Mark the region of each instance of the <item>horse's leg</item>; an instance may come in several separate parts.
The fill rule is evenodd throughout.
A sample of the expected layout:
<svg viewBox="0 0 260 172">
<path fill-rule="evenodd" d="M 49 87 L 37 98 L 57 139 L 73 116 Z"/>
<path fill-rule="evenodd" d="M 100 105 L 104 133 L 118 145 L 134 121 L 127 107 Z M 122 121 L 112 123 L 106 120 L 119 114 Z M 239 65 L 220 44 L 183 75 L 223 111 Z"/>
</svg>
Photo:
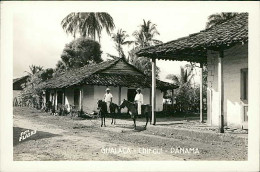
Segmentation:
<svg viewBox="0 0 260 172">
<path fill-rule="evenodd" d="M 106 116 L 104 114 L 104 127 L 106 127 Z"/>
<path fill-rule="evenodd" d="M 116 113 L 114 113 L 114 126 L 116 123 Z"/>
<path fill-rule="evenodd" d="M 150 124 L 151 126 L 152 117 L 152 113 L 151 111 L 149 115 L 150 120 Z"/>
<path fill-rule="evenodd" d="M 133 118 L 134 124 L 134 129 L 136 129 L 136 121 L 135 117 Z"/>
<path fill-rule="evenodd" d="M 146 117 L 146 124 L 144 128 L 145 129 L 146 129 L 149 117 L 149 115 L 146 111 L 145 115 Z"/>
<path fill-rule="evenodd" d="M 101 128 L 103 125 L 103 117 L 101 117 Z"/>
<path fill-rule="evenodd" d="M 111 113 L 111 120 L 112 118 L 111 125 L 112 125 L 114 121 L 114 115 L 115 114 Z"/>
</svg>

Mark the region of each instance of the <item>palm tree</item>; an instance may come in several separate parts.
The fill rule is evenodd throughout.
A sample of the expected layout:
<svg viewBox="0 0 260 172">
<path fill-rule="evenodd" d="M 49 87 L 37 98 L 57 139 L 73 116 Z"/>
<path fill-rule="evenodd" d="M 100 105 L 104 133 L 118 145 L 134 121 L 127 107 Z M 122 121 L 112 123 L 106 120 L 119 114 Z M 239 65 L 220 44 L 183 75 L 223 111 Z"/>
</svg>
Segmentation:
<svg viewBox="0 0 260 172">
<path fill-rule="evenodd" d="M 30 65 L 29 67 L 30 71 L 25 71 L 29 76 L 27 79 L 27 83 L 24 84 L 24 86 L 29 85 L 29 83 L 31 83 L 32 88 L 34 85 L 35 84 L 30 82 L 32 81 L 36 76 L 35 76 L 38 72 L 43 71 L 43 67 L 42 66 Z"/>
<path fill-rule="evenodd" d="M 29 67 L 30 71 L 28 72 L 29 71 L 24 71 L 30 76 L 36 74 L 38 72 L 43 70 L 43 67 L 42 66 L 30 65 Z"/>
<path fill-rule="evenodd" d="M 140 70 L 144 72 L 146 74 L 150 76 L 152 73 L 151 66 L 152 66 L 150 61 L 148 58 L 144 57 L 137 57 L 134 53 L 142 48 L 143 48 L 155 45 L 162 43 L 163 42 L 153 38 L 157 35 L 159 35 L 159 33 L 157 30 L 157 25 L 152 23 L 149 19 L 147 22 L 144 19 L 142 25 L 140 25 L 140 29 L 135 31 L 133 34 L 133 35 L 135 39 L 134 44 L 135 42 L 135 47 L 129 52 L 129 56 L 130 62 L 134 65 Z M 157 66 L 156 68 L 156 75 L 158 79 L 158 77 L 160 70 Z"/>
<path fill-rule="evenodd" d="M 188 112 L 186 111 L 195 105 L 198 99 L 197 92 L 198 89 L 197 88 L 195 84 L 194 87 L 191 87 L 191 81 L 194 77 L 193 70 L 194 69 L 192 65 L 188 64 L 184 66 L 186 67 L 181 66 L 180 69 L 180 75 L 170 74 L 166 76 L 166 79 L 169 79 L 173 81 L 173 83 L 179 86 L 175 93 L 176 102 L 176 110 L 183 112 Z"/>
<path fill-rule="evenodd" d="M 155 39 L 153 38 L 157 35 L 160 35 L 158 31 L 157 30 L 157 25 L 152 23 L 149 19 L 147 23 L 144 19 L 142 25 L 140 25 L 140 30 L 136 30 L 133 34 L 134 38 L 135 36 L 136 42 L 135 40 L 135 45 L 142 48 L 150 46 L 155 45 L 162 43 L 161 41 Z"/>
<path fill-rule="evenodd" d="M 187 65 L 184 66 L 186 67 L 181 66 L 180 69 L 180 75 L 170 74 L 169 73 L 166 77 L 166 79 L 171 79 L 174 83 L 175 84 L 180 86 L 178 87 L 181 87 L 185 85 L 185 86 L 189 86 L 191 85 L 191 81 L 194 77 L 193 71 L 193 67 L 191 65 L 187 64 Z"/>
<path fill-rule="evenodd" d="M 97 13 L 92 12 L 88 13 L 89 12 L 78 12 L 76 13 L 71 13 L 64 18 L 61 23 L 62 27 L 65 31 L 66 33 L 71 34 L 72 34 L 75 39 L 77 32 L 78 34 L 79 32 L 80 36 L 85 37 L 89 36 L 90 37 L 95 41 L 97 36 L 100 42 L 101 32 L 104 27 L 106 31 L 109 35 L 110 35 L 115 26 L 114 23 L 113 19 L 108 13 L 102 12 L 95 12 Z"/>
<path fill-rule="evenodd" d="M 126 45 L 130 45 L 134 42 L 132 41 L 126 41 L 126 38 L 130 37 L 129 36 L 129 35 L 125 33 L 127 32 L 121 29 L 120 29 L 116 32 L 118 33 L 113 33 L 112 36 L 112 38 L 115 43 L 115 47 L 119 54 L 119 57 L 121 57 L 125 58 L 125 54 L 124 54 L 122 46 Z"/>
<path fill-rule="evenodd" d="M 213 14 L 208 17 L 208 22 L 206 24 L 206 28 L 212 28 L 210 27 L 215 26 L 225 22 L 226 21 L 236 16 L 237 16 L 238 13 L 224 12 L 221 13 Z"/>
</svg>

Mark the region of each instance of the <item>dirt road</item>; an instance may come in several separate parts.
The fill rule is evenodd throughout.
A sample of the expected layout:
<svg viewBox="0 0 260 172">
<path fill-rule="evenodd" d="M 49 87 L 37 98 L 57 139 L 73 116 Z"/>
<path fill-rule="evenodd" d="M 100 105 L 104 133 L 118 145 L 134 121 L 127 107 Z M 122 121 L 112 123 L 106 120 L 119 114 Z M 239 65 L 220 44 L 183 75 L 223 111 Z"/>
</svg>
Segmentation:
<svg viewBox="0 0 260 172">
<path fill-rule="evenodd" d="M 109 125 L 110 119 L 107 120 L 107 127 L 100 127 L 96 121 L 84 120 L 77 118 L 71 119 L 70 117 L 58 116 L 52 116 L 49 114 L 40 112 L 36 110 L 26 108 L 14 107 L 14 160 L 18 161 L 23 160 L 76 160 L 131 160 L 247 160 L 247 141 L 230 139 L 227 137 L 221 140 L 219 136 L 212 140 L 211 135 L 206 135 L 209 140 L 205 139 L 200 139 L 194 134 L 182 136 L 182 130 L 177 133 L 170 133 L 170 129 L 166 127 L 149 126 L 147 130 L 143 130 L 144 123 L 138 122 L 139 126 L 137 130 L 133 130 L 132 121 L 126 120 L 117 120 L 117 125 Z M 29 136 L 27 139 L 25 135 Z"/>
</svg>

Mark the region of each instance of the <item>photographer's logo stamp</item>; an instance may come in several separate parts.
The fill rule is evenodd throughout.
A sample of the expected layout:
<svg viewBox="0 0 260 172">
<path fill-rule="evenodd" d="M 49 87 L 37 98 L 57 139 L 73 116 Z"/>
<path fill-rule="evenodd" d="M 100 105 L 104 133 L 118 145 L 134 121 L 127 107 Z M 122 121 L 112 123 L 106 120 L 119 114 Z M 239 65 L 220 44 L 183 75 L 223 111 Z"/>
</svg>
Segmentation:
<svg viewBox="0 0 260 172">
<path fill-rule="evenodd" d="M 20 142 L 32 136 L 33 135 L 35 135 L 37 131 L 35 130 L 26 130 L 20 133 L 19 142 Z"/>
</svg>

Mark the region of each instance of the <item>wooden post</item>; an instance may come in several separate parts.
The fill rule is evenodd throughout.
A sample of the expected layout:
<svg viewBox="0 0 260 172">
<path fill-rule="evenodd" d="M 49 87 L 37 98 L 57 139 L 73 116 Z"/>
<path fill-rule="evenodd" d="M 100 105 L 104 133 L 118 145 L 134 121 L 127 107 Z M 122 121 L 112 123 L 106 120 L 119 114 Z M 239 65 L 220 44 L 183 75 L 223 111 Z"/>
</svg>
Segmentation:
<svg viewBox="0 0 260 172">
<path fill-rule="evenodd" d="M 83 108 L 83 88 L 81 88 L 80 91 L 80 109 L 82 112 Z"/>
<path fill-rule="evenodd" d="M 200 122 L 203 123 L 204 122 L 203 119 L 203 65 L 204 64 L 200 63 Z"/>
<path fill-rule="evenodd" d="M 152 58 L 152 124 L 155 125 L 156 123 L 156 116 L 155 112 L 156 106 L 156 59 L 154 58 Z"/>
<path fill-rule="evenodd" d="M 63 92 L 62 97 L 62 104 L 65 105 L 65 89 L 63 87 L 63 91 L 62 89 Z"/>
<path fill-rule="evenodd" d="M 120 107 L 121 101 L 121 86 L 119 86 L 118 99 L 118 104 Z M 121 113 L 121 109 L 119 109 L 119 113 Z"/>
<path fill-rule="evenodd" d="M 174 89 L 172 89 L 172 109 L 174 112 L 174 99 L 175 101 L 174 94 Z"/>
<path fill-rule="evenodd" d="M 58 110 L 57 101 L 57 90 L 55 90 L 55 101 L 54 99 L 55 110 Z"/>
<path fill-rule="evenodd" d="M 149 101 L 151 102 L 149 102 L 151 106 L 152 104 L 152 89 L 150 87 L 149 93 L 150 93 L 149 97 Z"/>
<path fill-rule="evenodd" d="M 223 100 L 224 94 L 223 87 L 224 89 L 223 84 L 224 84 L 223 81 L 223 66 L 222 61 L 224 56 L 224 52 L 223 51 L 219 51 L 218 64 L 218 85 L 219 101 L 219 131 L 220 133 L 224 133 L 224 117 L 223 104 L 224 106 Z"/>
</svg>

